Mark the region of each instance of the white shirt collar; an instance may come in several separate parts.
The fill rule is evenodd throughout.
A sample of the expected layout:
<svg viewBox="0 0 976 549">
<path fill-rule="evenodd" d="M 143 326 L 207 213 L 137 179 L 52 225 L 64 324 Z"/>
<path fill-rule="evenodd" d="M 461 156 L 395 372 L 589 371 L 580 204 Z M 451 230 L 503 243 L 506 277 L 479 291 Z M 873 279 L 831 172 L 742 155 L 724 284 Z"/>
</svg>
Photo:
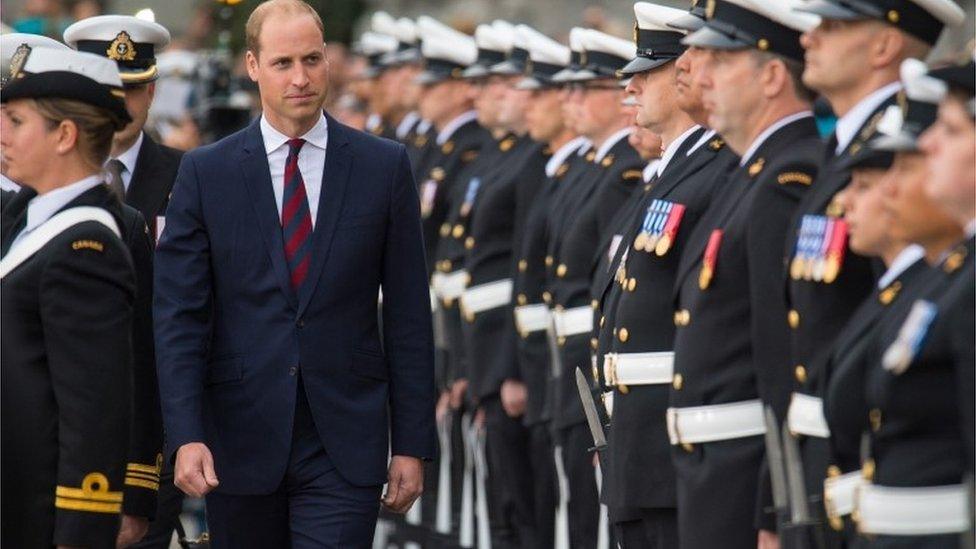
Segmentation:
<svg viewBox="0 0 976 549">
<path fill-rule="evenodd" d="M 643 170 L 642 176 L 645 183 L 649 182 L 658 171 L 658 167 L 662 159 L 652 159 Z"/>
<path fill-rule="evenodd" d="M 138 138 L 132 146 L 124 152 L 115 158 L 121 162 L 124 166 L 129 175 L 133 174 L 140 149 L 144 139 L 144 134 L 140 131 Z"/>
<path fill-rule="evenodd" d="M 382 120 L 379 114 L 371 113 L 367 118 L 365 122 L 365 129 L 368 131 L 372 131 L 381 124 Z"/>
<path fill-rule="evenodd" d="M 545 172 L 548 177 L 553 177 L 556 173 L 558 169 L 574 151 L 578 150 L 584 144 L 585 138 L 581 137 L 576 137 L 563 145 L 555 151 L 545 165 Z"/>
<path fill-rule="evenodd" d="M 3 175 L 0 175 L 0 190 L 9 191 L 19 192 L 20 188 L 20 185 Z"/>
<path fill-rule="evenodd" d="M 813 117 L 813 111 L 805 110 L 787 116 L 776 121 L 761 132 L 741 157 L 739 165 L 743 167 L 747 163 L 752 160 L 751 157 L 770 136 L 777 131 L 788 124 L 806 117 Z"/>
<path fill-rule="evenodd" d="M 577 151 L 577 156 L 583 156 L 591 149 L 593 145 L 592 141 L 587 138 L 580 136 L 580 139 L 583 139 L 582 143 Z"/>
<path fill-rule="evenodd" d="M 965 228 L 965 232 L 966 236 L 971 238 L 976 236 L 976 218 L 967 224 Z"/>
<path fill-rule="evenodd" d="M 671 142 L 667 146 L 664 151 L 657 166 L 657 175 L 660 176 L 667 167 L 680 147 L 689 136 L 701 127 L 698 125 L 693 125 Z"/>
<path fill-rule="evenodd" d="M 27 207 L 26 222 L 23 233 L 27 233 L 38 227 L 69 203 L 85 192 L 105 182 L 100 175 L 93 175 L 41 195 L 36 196 L 30 200 Z"/>
<path fill-rule="evenodd" d="M 398 139 L 404 139 L 414 125 L 420 119 L 420 115 L 415 111 L 409 111 L 404 117 L 398 125 L 395 132 Z"/>
<path fill-rule="evenodd" d="M 926 251 L 920 245 L 912 244 L 902 250 L 895 258 L 887 270 L 881 277 L 877 283 L 879 289 L 883 289 L 887 287 L 899 276 L 915 263 L 924 257 Z"/>
<path fill-rule="evenodd" d="M 417 134 L 426 134 L 432 126 L 432 122 L 427 119 L 421 119 L 417 125 Z"/>
<path fill-rule="evenodd" d="M 716 135 L 716 131 L 710 129 L 705 132 L 697 142 L 688 150 L 687 155 L 689 156 L 696 151 L 708 141 Z"/>
<path fill-rule="evenodd" d="M 627 137 L 632 133 L 634 128 L 631 126 L 627 126 L 627 127 L 620 129 L 605 140 L 596 151 L 595 162 L 601 162 L 608 152 L 622 139 Z"/>
<path fill-rule="evenodd" d="M 283 134 L 276 129 L 269 123 L 263 114 L 260 121 L 260 126 L 264 143 L 266 154 L 270 154 L 286 144 L 291 138 Z M 323 113 L 316 124 L 305 134 L 301 136 L 306 142 L 324 150 L 327 148 L 328 134 L 328 121 Z"/>
<path fill-rule="evenodd" d="M 835 135 L 838 143 L 834 153 L 839 154 L 844 151 L 854 138 L 859 129 L 864 125 L 868 118 L 885 100 L 899 91 L 902 87 L 901 81 L 895 81 L 876 90 L 863 98 L 845 114 L 838 119 L 835 129 Z"/>
<path fill-rule="evenodd" d="M 477 112 L 474 110 L 470 110 L 460 115 L 448 123 L 438 134 L 436 140 L 437 145 L 442 145 L 449 140 L 458 128 L 471 121 L 477 119 Z"/>
</svg>

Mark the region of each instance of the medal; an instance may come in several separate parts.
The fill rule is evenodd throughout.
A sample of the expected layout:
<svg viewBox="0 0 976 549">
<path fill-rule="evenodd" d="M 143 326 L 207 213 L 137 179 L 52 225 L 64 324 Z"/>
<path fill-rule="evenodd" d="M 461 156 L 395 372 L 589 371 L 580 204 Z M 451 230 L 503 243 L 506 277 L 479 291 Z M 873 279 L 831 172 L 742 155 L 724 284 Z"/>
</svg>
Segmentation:
<svg viewBox="0 0 976 549">
<path fill-rule="evenodd" d="M 841 219 L 833 220 L 834 227 L 832 232 L 828 249 L 823 281 L 829 284 L 836 280 L 842 265 L 846 249 L 847 225 L 845 221 Z"/>
<path fill-rule="evenodd" d="M 673 244 L 676 234 L 685 210 L 685 206 L 680 204 L 673 204 L 669 215 L 663 230 L 663 234 L 656 247 L 655 252 L 659 257 L 665 255 Z"/>
<path fill-rule="evenodd" d="M 647 253 L 653 253 L 657 246 L 658 242 L 661 238 L 663 229 L 669 213 L 673 204 L 669 202 L 661 200 L 655 200 L 657 211 L 653 219 L 653 225 L 650 232 L 650 238 L 644 249 Z"/>
<path fill-rule="evenodd" d="M 714 229 L 711 233 L 704 253 L 701 270 L 699 276 L 699 286 L 700 290 L 704 290 L 709 287 L 713 277 L 723 233 L 723 229 Z"/>
<path fill-rule="evenodd" d="M 802 279 L 805 268 L 805 259 L 807 252 L 810 229 L 810 216 L 802 216 L 800 227 L 798 231 L 796 245 L 795 243 L 794 255 L 790 265 L 790 275 L 793 280 L 798 280 Z"/>
<path fill-rule="evenodd" d="M 465 193 L 464 200 L 460 209 L 460 215 L 463 217 L 467 217 L 471 212 L 475 198 L 481 183 L 480 178 L 474 177 L 469 182 Z"/>
<path fill-rule="evenodd" d="M 649 234 L 642 231 L 637 236 L 634 241 L 634 246 L 635 250 L 642 251 L 646 245 L 649 239 Z"/>
<path fill-rule="evenodd" d="M 918 300 L 913 304 L 912 308 L 901 327 L 896 339 L 887 349 L 882 358 L 882 364 L 885 369 L 895 375 L 900 375 L 908 368 L 923 346 L 930 327 L 936 316 L 937 309 L 934 303 L 924 300 Z"/>
</svg>

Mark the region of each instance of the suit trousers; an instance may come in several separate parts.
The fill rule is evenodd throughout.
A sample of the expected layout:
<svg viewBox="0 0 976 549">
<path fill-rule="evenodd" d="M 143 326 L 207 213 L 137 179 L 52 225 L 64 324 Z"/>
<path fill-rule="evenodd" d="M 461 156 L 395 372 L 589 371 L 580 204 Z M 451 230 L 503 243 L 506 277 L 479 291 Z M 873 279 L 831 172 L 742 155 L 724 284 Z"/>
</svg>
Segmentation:
<svg viewBox="0 0 976 549">
<path fill-rule="evenodd" d="M 208 525 L 214 549 L 283 548 L 301 549 L 306 548 L 367 549 L 371 547 L 380 504 L 381 486 L 354 486 L 340 475 L 325 451 L 313 420 L 304 387 L 300 380 L 295 414 L 291 452 L 286 472 L 280 485 L 274 493 L 257 495 L 237 495 L 215 492 L 207 496 Z"/>
</svg>

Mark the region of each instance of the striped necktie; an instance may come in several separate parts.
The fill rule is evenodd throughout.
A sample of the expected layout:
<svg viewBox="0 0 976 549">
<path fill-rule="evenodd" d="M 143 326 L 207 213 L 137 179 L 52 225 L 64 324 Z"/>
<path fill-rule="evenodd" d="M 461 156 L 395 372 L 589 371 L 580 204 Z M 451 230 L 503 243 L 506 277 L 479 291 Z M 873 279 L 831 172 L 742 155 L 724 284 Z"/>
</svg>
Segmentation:
<svg viewBox="0 0 976 549">
<path fill-rule="evenodd" d="M 307 275 L 310 261 L 310 239 L 312 232 L 311 216 L 304 182 L 298 166 L 299 151 L 306 142 L 302 139 L 292 139 L 288 141 L 289 150 L 284 173 L 284 186 L 281 217 L 285 256 L 289 269 L 292 288 L 297 292 L 301 287 Z"/>
</svg>

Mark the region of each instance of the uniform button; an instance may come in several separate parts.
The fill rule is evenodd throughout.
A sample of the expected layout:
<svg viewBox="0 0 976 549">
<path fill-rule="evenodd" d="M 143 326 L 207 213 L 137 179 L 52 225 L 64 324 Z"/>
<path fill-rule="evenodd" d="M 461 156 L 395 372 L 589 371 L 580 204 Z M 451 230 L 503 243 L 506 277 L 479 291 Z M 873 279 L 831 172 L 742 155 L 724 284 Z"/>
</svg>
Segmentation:
<svg viewBox="0 0 976 549">
<path fill-rule="evenodd" d="M 682 390 L 683 386 L 683 377 L 680 373 L 676 373 L 673 377 L 672 385 L 673 389 L 678 391 Z"/>
<path fill-rule="evenodd" d="M 521 272 L 525 272 L 527 269 L 527 260 L 523 259 L 520 259 L 518 263 L 518 271 Z"/>
<path fill-rule="evenodd" d="M 694 446 L 690 443 L 682 443 L 681 446 L 684 451 L 688 453 L 692 453 L 694 450 Z"/>
<path fill-rule="evenodd" d="M 557 345 L 561 347 L 565 345 L 566 339 L 564 336 L 559 336 L 557 339 Z"/>
<path fill-rule="evenodd" d="M 789 326 L 793 329 L 797 329 L 799 325 L 800 321 L 800 316 L 798 311 L 791 309 L 788 313 L 788 322 Z"/>
<path fill-rule="evenodd" d="M 604 326 L 605 322 L 605 316 L 601 316 L 599 324 L 601 328 Z"/>
<path fill-rule="evenodd" d="M 464 277 L 464 282 L 465 286 L 469 285 L 471 282 L 472 278 L 470 274 L 471 273 L 465 273 Z"/>
<path fill-rule="evenodd" d="M 554 260 L 553 256 L 546 256 L 545 260 L 545 264 L 547 267 L 551 267 L 553 265 L 554 261 Z"/>
<path fill-rule="evenodd" d="M 620 341 L 622 342 L 626 342 L 629 338 L 629 333 L 628 329 L 624 327 L 619 330 L 618 336 Z"/>
<path fill-rule="evenodd" d="M 527 296 L 524 294 L 519 294 L 517 297 L 517 301 L 518 305 L 526 305 L 527 301 Z"/>
<path fill-rule="evenodd" d="M 450 272 L 452 269 L 453 265 L 451 261 L 449 260 L 444 260 L 443 264 L 443 268 L 444 272 Z"/>
<path fill-rule="evenodd" d="M 294 376 L 297 374 L 298 368 L 294 366 L 292 367 L 290 367 L 288 373 L 290 376 Z"/>
<path fill-rule="evenodd" d="M 544 302 L 547 304 L 551 303 L 552 299 L 551 293 L 547 291 L 544 291 L 542 295 Z"/>
<path fill-rule="evenodd" d="M 599 340 L 596 338 L 591 338 L 591 347 L 593 350 L 597 350 L 599 346 Z"/>
<path fill-rule="evenodd" d="M 627 285 L 626 287 L 629 292 L 633 292 L 635 290 L 636 286 L 637 283 L 636 278 L 631 278 L 627 281 Z"/>
<path fill-rule="evenodd" d="M 593 310 L 597 310 L 599 307 L 599 300 L 595 299 L 594 298 L 591 302 L 591 307 Z"/>
<path fill-rule="evenodd" d="M 683 309 L 675 312 L 674 317 L 674 324 L 677 326 L 687 326 L 690 322 L 690 311 Z"/>
<path fill-rule="evenodd" d="M 469 236 L 465 241 L 465 249 L 470 250 L 474 248 L 475 244 L 475 240 L 474 238 Z"/>
<path fill-rule="evenodd" d="M 882 413 L 880 409 L 875 408 L 869 411 L 869 422 L 872 430 L 876 432 L 880 430 L 882 422 Z"/>
<path fill-rule="evenodd" d="M 450 234 L 451 228 L 450 224 L 448 223 L 443 223 L 440 227 L 440 228 L 439 232 L 441 237 L 446 237 Z"/>
<path fill-rule="evenodd" d="M 452 236 L 456 239 L 460 239 L 464 234 L 465 229 L 463 225 L 457 223 L 452 230 Z"/>
<path fill-rule="evenodd" d="M 794 373 L 796 381 L 802 384 L 805 384 L 808 378 L 806 368 L 802 365 L 797 365 L 795 368 Z"/>
<path fill-rule="evenodd" d="M 557 277 L 561 278 L 565 276 L 567 272 L 568 267 L 564 264 L 560 264 L 557 268 L 556 273 Z"/>
<path fill-rule="evenodd" d="M 872 481 L 874 476 L 876 466 L 873 459 L 866 459 L 862 466 L 862 477 L 868 481 Z"/>
</svg>

